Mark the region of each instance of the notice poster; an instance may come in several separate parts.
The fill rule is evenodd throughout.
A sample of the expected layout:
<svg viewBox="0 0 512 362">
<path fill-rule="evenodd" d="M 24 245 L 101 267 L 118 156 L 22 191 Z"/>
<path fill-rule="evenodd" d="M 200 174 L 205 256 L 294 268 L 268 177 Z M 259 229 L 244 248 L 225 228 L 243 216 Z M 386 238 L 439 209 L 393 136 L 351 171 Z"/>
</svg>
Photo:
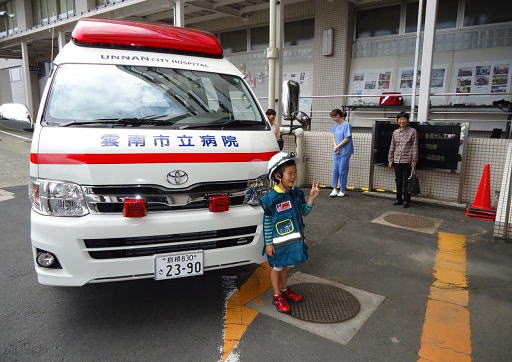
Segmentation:
<svg viewBox="0 0 512 362">
<path fill-rule="evenodd" d="M 442 93 L 446 91 L 446 66 L 434 66 L 431 72 L 431 93 Z M 400 71 L 400 92 L 406 94 L 410 94 L 412 91 L 414 70 L 409 68 L 402 68 Z M 416 88 L 418 94 L 420 85 L 421 75 L 421 70 L 417 70 L 417 83 Z"/>
<path fill-rule="evenodd" d="M 512 62 L 501 62 L 497 63 L 484 63 L 462 64 L 457 65 L 456 69 L 455 90 L 458 93 L 504 93 L 509 91 L 510 87 L 510 65 Z"/>
<path fill-rule="evenodd" d="M 507 92 L 510 87 L 510 64 L 496 64 L 493 66 L 493 70 L 491 82 L 491 93 L 503 93 Z"/>
<path fill-rule="evenodd" d="M 387 69 L 385 70 L 378 70 L 354 71 L 351 78 L 351 93 L 358 95 L 380 95 L 384 92 L 390 91 L 391 87 L 391 79 L 392 71 Z"/>
</svg>

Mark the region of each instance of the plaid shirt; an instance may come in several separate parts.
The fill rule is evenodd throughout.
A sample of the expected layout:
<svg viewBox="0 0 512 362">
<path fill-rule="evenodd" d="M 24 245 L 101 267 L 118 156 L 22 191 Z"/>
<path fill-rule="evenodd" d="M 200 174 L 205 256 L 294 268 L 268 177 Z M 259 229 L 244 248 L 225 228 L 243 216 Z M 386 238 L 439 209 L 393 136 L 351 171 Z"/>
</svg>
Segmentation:
<svg viewBox="0 0 512 362">
<path fill-rule="evenodd" d="M 404 130 L 402 132 L 399 128 L 393 132 L 392 137 L 391 143 L 388 155 L 388 162 L 395 163 L 417 163 L 418 159 L 418 141 L 417 132 L 414 128 L 408 127 Z"/>
</svg>

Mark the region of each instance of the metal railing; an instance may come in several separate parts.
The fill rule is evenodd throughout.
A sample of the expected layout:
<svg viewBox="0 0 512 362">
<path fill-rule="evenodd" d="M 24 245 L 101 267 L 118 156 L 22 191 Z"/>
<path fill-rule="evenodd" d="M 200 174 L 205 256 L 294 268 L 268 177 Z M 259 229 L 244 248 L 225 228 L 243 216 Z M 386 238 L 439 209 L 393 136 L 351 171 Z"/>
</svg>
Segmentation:
<svg viewBox="0 0 512 362">
<path fill-rule="evenodd" d="M 393 119 L 399 111 L 411 112 L 411 105 L 404 105 L 399 107 L 393 106 L 379 106 L 379 95 L 339 94 L 338 95 L 302 96 L 300 100 L 307 100 L 312 105 L 306 109 L 300 109 L 312 117 L 312 130 L 317 125 L 330 122 L 329 114 L 332 109 L 345 107 L 348 113 L 348 120 L 356 127 L 371 128 L 374 121 Z M 477 92 L 473 93 L 464 93 L 448 92 L 431 94 L 431 98 L 442 97 L 450 97 L 452 101 L 450 104 L 444 104 L 434 105 L 429 108 L 429 122 L 451 122 L 455 123 L 466 122 L 496 122 L 505 123 L 506 138 L 512 138 L 512 127 L 506 123 L 512 120 L 512 105 L 505 105 L 501 107 L 488 104 L 475 105 L 468 102 L 464 103 L 453 97 L 489 97 L 512 102 L 512 92 L 494 93 Z M 404 98 L 411 98 L 413 94 L 396 94 Z M 266 101 L 269 97 L 258 97 L 262 101 Z M 364 99 L 376 99 L 372 102 L 362 101 Z M 413 112 L 417 115 L 417 106 Z"/>
</svg>

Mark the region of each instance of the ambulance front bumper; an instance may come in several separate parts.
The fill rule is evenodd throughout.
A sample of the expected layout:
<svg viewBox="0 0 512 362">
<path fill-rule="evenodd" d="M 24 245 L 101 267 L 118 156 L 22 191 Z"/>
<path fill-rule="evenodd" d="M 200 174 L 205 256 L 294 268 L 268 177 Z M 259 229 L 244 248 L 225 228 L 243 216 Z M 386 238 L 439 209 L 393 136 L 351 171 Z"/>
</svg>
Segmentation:
<svg viewBox="0 0 512 362">
<path fill-rule="evenodd" d="M 242 205 L 221 213 L 212 213 L 206 210 L 172 212 L 150 214 L 142 218 L 126 218 L 121 215 L 89 215 L 77 218 L 44 216 L 31 211 L 31 239 L 33 250 L 35 267 L 39 283 L 48 285 L 65 286 L 81 286 L 88 283 L 118 281 L 154 277 L 154 255 L 117 257 L 113 258 L 96 258 L 99 248 L 91 248 L 86 245 L 86 240 L 107 240 L 107 247 L 109 239 L 142 238 L 147 237 L 150 241 L 145 245 L 108 247 L 107 251 L 122 252 L 128 248 L 134 248 L 140 251 L 154 245 L 151 238 L 157 236 L 176 235 L 223 230 L 251 230 L 250 235 L 240 236 L 240 240 L 250 237 L 252 241 L 247 240 L 246 244 L 204 250 L 204 271 L 254 263 L 260 263 L 265 260 L 262 254 L 263 245 L 261 208 Z M 59 261 L 61 268 L 42 268 L 35 261 L 37 249 L 53 253 Z M 202 249 L 194 246 L 194 241 L 187 240 L 191 250 Z M 181 244 L 178 242 L 158 244 L 158 247 Z"/>
</svg>

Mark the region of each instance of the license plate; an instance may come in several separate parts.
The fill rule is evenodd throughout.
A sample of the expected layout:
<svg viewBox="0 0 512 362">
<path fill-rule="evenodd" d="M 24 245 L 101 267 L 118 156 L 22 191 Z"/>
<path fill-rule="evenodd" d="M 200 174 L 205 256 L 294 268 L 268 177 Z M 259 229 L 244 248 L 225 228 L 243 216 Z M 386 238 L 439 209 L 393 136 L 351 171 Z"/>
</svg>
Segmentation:
<svg viewBox="0 0 512 362">
<path fill-rule="evenodd" d="M 204 253 L 201 249 L 197 251 L 178 252 L 165 255 L 155 255 L 155 274 L 154 276 L 155 280 L 173 279 L 198 275 L 203 275 Z"/>
</svg>

